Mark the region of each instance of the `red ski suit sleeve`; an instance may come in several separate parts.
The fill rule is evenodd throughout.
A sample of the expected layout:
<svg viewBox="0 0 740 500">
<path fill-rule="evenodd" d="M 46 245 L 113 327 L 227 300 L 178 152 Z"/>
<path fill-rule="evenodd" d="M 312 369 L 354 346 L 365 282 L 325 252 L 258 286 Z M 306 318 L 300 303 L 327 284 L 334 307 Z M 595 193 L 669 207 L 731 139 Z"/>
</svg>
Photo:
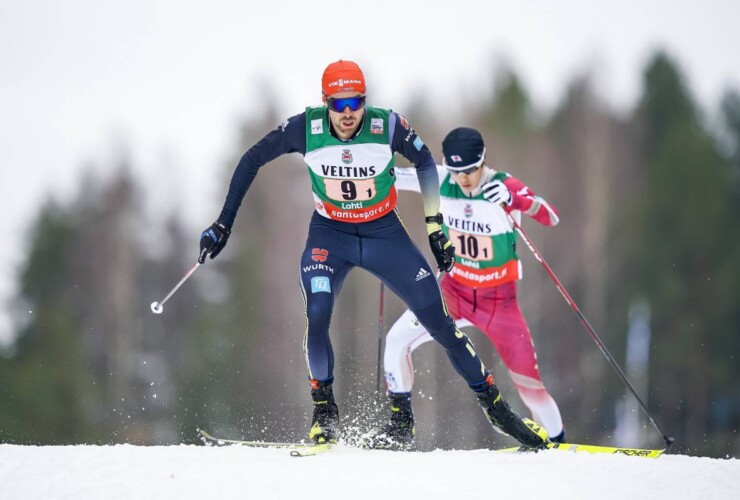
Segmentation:
<svg viewBox="0 0 740 500">
<path fill-rule="evenodd" d="M 547 203 L 544 199 L 537 195 L 527 186 L 521 181 L 514 177 L 510 176 L 502 181 L 510 191 L 512 198 L 511 204 L 508 206 L 504 205 L 504 209 L 508 212 L 518 210 L 531 217 L 538 222 L 546 226 L 554 226 L 558 224 L 559 220 L 558 214 L 554 207 Z"/>
</svg>

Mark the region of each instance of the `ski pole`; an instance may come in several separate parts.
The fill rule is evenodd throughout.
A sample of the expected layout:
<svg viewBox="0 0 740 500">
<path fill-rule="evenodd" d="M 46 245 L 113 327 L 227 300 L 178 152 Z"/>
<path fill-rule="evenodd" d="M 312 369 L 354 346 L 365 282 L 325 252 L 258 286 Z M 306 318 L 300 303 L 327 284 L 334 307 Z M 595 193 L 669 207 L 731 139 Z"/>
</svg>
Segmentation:
<svg viewBox="0 0 740 500">
<path fill-rule="evenodd" d="M 597 334 L 563 286 L 547 263 L 532 243 L 520 225 L 516 221 L 510 213 L 506 212 L 507 216 L 514 227 L 536 259 L 541 263 L 567 303 L 569 304 L 601 351 L 629 389 L 656 430 L 660 433 L 666 444 L 666 448 L 670 448 L 675 439 L 666 435 L 651 414 L 633 386 Z"/>
<path fill-rule="evenodd" d="M 381 385 L 381 377 L 380 373 L 381 367 L 381 362 L 384 327 L 383 328 L 384 320 L 383 314 L 384 304 L 384 284 L 381 280 L 380 286 L 379 303 L 378 337 L 377 361 L 376 366 L 376 396 L 379 397 L 382 392 Z"/>
<path fill-rule="evenodd" d="M 169 299 L 181 286 L 195 271 L 201 264 L 198 260 L 194 265 L 175 286 L 166 296 L 161 302 L 156 301 L 151 303 L 150 307 L 153 313 L 157 314 L 161 314 L 163 311 L 163 306 Z M 203 249 L 202 253 L 207 253 L 207 249 Z"/>
</svg>

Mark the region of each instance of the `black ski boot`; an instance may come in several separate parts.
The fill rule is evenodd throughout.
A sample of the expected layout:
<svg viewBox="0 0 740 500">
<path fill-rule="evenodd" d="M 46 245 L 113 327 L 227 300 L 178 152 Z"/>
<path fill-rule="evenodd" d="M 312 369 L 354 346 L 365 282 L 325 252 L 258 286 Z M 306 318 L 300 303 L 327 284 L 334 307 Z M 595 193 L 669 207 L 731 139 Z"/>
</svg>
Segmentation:
<svg viewBox="0 0 740 500">
<path fill-rule="evenodd" d="M 389 393 L 391 414 L 389 421 L 383 426 L 370 432 L 363 437 L 362 441 L 362 445 L 368 448 L 380 449 L 403 450 L 408 449 L 413 443 L 415 432 L 414 418 L 411 403 L 411 393 L 399 393 L 397 394 Z"/>
<path fill-rule="evenodd" d="M 309 437 L 315 444 L 336 443 L 339 420 L 339 415 L 338 408 L 334 400 L 332 385 L 328 385 L 310 389 L 314 407 L 312 419 L 312 425 L 309 432 Z"/>
<path fill-rule="evenodd" d="M 527 448 L 538 449 L 547 449 L 549 441 L 546 430 L 533 421 L 527 418 L 522 418 L 512 411 L 508 404 L 502 397 L 495 384 L 488 387 L 485 391 L 476 394 L 485 414 L 489 421 L 498 432 L 511 436 Z"/>
</svg>

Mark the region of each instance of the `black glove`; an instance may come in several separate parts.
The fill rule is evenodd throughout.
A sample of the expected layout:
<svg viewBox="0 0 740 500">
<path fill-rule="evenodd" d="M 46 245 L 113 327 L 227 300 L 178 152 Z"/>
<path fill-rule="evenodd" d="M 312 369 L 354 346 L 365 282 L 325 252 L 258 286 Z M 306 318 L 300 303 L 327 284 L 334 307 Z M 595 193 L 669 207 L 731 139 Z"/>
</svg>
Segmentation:
<svg viewBox="0 0 740 500">
<path fill-rule="evenodd" d="M 200 246 L 200 255 L 198 259 L 198 263 L 204 263 L 206 255 L 210 254 L 211 259 L 215 258 L 225 246 L 228 240 L 231 230 L 229 227 L 218 221 L 216 221 L 208 228 L 201 233 Z"/>
<path fill-rule="evenodd" d="M 429 243 L 431 246 L 434 257 L 437 261 L 437 266 L 440 271 L 445 271 L 450 272 L 455 264 L 455 248 L 442 230 L 438 229 L 429 235 Z M 426 218 L 427 224 L 437 224 L 436 228 L 442 225 L 442 214 L 438 214 L 434 216 Z"/>
<path fill-rule="evenodd" d="M 425 220 L 428 227 L 430 245 L 438 266 L 439 271 L 445 271 L 449 272 L 453 268 L 455 261 L 455 248 L 445 235 L 441 229 L 443 222 L 443 217 L 440 212 L 433 216 L 427 216 Z"/>
<path fill-rule="evenodd" d="M 444 271 L 448 272 L 452 270 L 455 262 L 455 248 L 442 231 L 438 230 L 429 235 L 429 239 L 430 245 L 438 266 L 439 271 Z"/>
</svg>

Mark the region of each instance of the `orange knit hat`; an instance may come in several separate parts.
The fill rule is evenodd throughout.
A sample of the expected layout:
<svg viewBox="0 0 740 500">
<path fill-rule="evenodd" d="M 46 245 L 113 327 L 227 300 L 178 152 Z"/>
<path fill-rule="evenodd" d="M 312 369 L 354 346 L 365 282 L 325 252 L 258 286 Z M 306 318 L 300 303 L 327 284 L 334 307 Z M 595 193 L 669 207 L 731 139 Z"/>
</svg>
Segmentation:
<svg viewBox="0 0 740 500">
<path fill-rule="evenodd" d="M 340 60 L 327 65 L 322 77 L 322 89 L 324 96 L 329 96 L 336 93 L 348 91 L 354 91 L 364 94 L 366 90 L 365 79 L 361 69 L 355 62 Z"/>
</svg>

